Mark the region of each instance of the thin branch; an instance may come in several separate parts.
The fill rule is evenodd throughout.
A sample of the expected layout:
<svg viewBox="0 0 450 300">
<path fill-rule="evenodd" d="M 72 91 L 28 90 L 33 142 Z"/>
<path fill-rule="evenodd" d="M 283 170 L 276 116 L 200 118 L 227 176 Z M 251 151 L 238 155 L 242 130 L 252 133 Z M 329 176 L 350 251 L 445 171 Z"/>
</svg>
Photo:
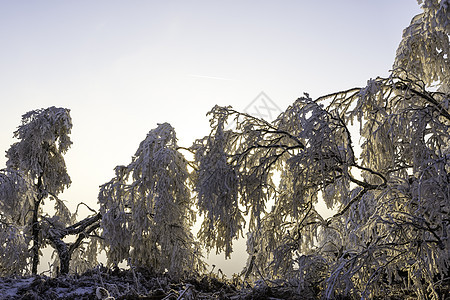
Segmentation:
<svg viewBox="0 0 450 300">
<path fill-rule="evenodd" d="M 385 176 L 380 173 L 369 168 L 364 167 L 356 164 L 352 164 L 351 166 L 356 168 L 362 170 L 366 171 L 381 178 L 383 180 L 383 184 L 379 185 L 373 185 L 365 183 L 351 177 L 350 180 L 362 186 L 372 187 L 385 186 L 387 185 L 387 180 Z"/>
<path fill-rule="evenodd" d="M 78 212 L 78 210 L 81 205 L 83 205 L 89 210 L 94 213 L 97 213 L 97 211 L 96 211 L 90 207 L 85 203 L 84 202 L 80 202 L 77 206 L 75 213 L 76 215 Z"/>
<path fill-rule="evenodd" d="M 440 113 L 449 121 L 450 121 L 450 113 L 443 107 L 431 96 L 425 91 L 426 92 L 421 92 L 414 89 L 408 86 L 404 83 L 403 82 L 399 82 L 394 85 L 397 89 L 404 91 L 409 91 L 418 96 L 424 99 L 428 102 L 435 106 Z"/>
<path fill-rule="evenodd" d="M 369 189 L 365 188 L 363 188 L 354 198 L 350 200 L 344 208 L 339 212 L 335 214 L 327 220 L 327 224 L 328 226 L 331 222 L 331 220 L 343 215 L 353 204 L 354 203 L 360 200 L 362 197 Z"/>
<path fill-rule="evenodd" d="M 346 95 L 352 92 L 355 92 L 355 94 L 350 97 L 350 98 L 354 96 L 356 94 L 362 89 L 360 88 L 352 88 L 350 89 L 333 93 L 322 96 L 316 99 L 315 102 L 319 102 L 327 99 L 332 97 L 336 99 L 337 96 L 342 95 Z"/>
<path fill-rule="evenodd" d="M 180 150 L 184 150 L 189 152 L 193 154 L 195 154 L 195 151 L 189 148 L 184 147 L 180 146 L 179 145 L 176 149 L 177 151 Z"/>
</svg>

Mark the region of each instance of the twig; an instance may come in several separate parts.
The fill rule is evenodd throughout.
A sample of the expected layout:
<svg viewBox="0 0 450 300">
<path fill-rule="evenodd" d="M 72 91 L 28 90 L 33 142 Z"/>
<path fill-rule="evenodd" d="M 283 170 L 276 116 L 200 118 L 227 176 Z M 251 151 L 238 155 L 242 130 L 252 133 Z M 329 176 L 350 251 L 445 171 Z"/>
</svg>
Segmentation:
<svg viewBox="0 0 450 300">
<path fill-rule="evenodd" d="M 97 214 L 97 211 L 96 211 L 90 207 L 85 203 L 84 202 L 80 202 L 77 206 L 75 213 L 76 215 L 78 212 L 79 206 L 82 205 L 83 205 L 89 210 L 96 214 Z"/>
<path fill-rule="evenodd" d="M 162 300 L 166 300 L 170 299 L 171 296 L 178 294 L 177 292 L 172 290 L 169 294 L 162 299 Z"/>
<path fill-rule="evenodd" d="M 181 300 L 183 296 L 192 286 L 193 285 L 187 284 L 187 286 L 183 292 L 181 293 L 177 299 L 177 300 Z"/>
</svg>

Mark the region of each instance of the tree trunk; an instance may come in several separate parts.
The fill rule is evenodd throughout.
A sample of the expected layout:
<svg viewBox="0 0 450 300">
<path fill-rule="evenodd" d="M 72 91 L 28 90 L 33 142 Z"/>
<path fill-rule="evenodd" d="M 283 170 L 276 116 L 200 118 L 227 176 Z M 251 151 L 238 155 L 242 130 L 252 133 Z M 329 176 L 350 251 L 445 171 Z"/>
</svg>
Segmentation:
<svg viewBox="0 0 450 300">
<path fill-rule="evenodd" d="M 77 249 L 85 238 L 89 237 L 89 234 L 101 226 L 99 221 L 102 216 L 99 212 L 97 215 L 85 218 L 85 219 L 77 223 L 62 230 L 54 228 L 49 230 L 49 238 L 53 246 L 58 253 L 59 261 L 60 262 L 58 275 L 64 275 L 69 273 L 70 267 L 70 263 L 72 255 L 75 249 Z M 68 235 L 74 235 L 76 234 L 78 235 L 76 240 L 72 243 L 67 243 L 63 241 L 64 237 Z"/>
<path fill-rule="evenodd" d="M 59 270 L 59 274 L 64 275 L 68 274 L 69 272 L 69 268 L 70 264 L 71 254 L 66 244 L 61 240 L 59 240 L 57 251 L 58 253 L 60 266 Z"/>
<path fill-rule="evenodd" d="M 33 215 L 32 222 L 32 238 L 33 242 L 32 251 L 32 275 L 37 275 L 37 270 L 39 263 L 40 258 L 39 255 L 40 246 L 39 239 L 40 230 L 39 217 L 39 210 L 40 204 L 44 196 L 42 178 L 42 174 L 38 177 L 37 187 L 36 185 L 38 193 L 36 201 L 34 199 Z"/>
<path fill-rule="evenodd" d="M 33 243 L 32 250 L 32 274 L 35 275 L 37 274 L 37 270 L 39 263 L 39 252 L 40 246 L 39 242 L 40 226 L 38 218 L 38 214 L 39 208 L 42 198 L 41 198 L 34 201 L 33 215 L 32 222 L 32 239 Z"/>
</svg>

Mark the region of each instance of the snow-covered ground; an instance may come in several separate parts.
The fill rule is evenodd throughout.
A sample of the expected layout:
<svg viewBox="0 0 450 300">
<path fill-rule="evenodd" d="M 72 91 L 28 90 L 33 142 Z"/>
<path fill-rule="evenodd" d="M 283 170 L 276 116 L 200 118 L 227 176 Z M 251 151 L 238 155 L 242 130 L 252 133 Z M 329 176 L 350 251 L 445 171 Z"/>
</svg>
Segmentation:
<svg viewBox="0 0 450 300">
<path fill-rule="evenodd" d="M 121 270 L 123 269 L 111 270 L 102 267 L 98 267 L 81 275 L 71 275 L 54 278 L 43 276 L 21 277 L 10 277 L 0 278 L 0 300 L 23 299 L 134 299 L 143 297 L 147 299 L 194 299 L 196 295 L 203 294 L 204 299 L 214 298 L 213 294 L 218 293 L 236 296 L 240 293 L 233 285 L 220 281 L 216 278 L 211 276 L 200 278 L 193 277 L 183 281 L 172 280 L 167 275 L 157 275 L 146 269 Z"/>
<path fill-rule="evenodd" d="M 59 299 L 63 298 L 74 299 L 92 298 L 91 296 L 95 295 L 95 288 L 93 285 L 89 286 L 82 284 L 78 286 L 72 279 L 65 278 L 55 279 L 39 276 L 34 277 L 22 278 L 15 278 L 11 277 L 7 278 L 0 278 L 0 300 L 13 299 Z"/>
<path fill-rule="evenodd" d="M 17 297 L 19 288 L 21 290 L 25 289 L 30 286 L 34 278 L 0 278 L 0 295 L 1 299 L 5 299 Z"/>
</svg>

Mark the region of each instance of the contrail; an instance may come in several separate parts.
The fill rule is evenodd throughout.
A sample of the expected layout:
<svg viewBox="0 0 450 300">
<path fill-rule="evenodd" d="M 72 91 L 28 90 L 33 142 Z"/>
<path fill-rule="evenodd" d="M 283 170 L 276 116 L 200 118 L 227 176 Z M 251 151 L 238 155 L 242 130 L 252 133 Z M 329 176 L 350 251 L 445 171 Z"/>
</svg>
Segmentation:
<svg viewBox="0 0 450 300">
<path fill-rule="evenodd" d="M 220 77 L 210 76 L 201 75 L 193 74 L 188 74 L 188 76 L 193 77 L 209 79 L 222 80 L 224 80 L 229 81 L 234 79 Z"/>
</svg>

